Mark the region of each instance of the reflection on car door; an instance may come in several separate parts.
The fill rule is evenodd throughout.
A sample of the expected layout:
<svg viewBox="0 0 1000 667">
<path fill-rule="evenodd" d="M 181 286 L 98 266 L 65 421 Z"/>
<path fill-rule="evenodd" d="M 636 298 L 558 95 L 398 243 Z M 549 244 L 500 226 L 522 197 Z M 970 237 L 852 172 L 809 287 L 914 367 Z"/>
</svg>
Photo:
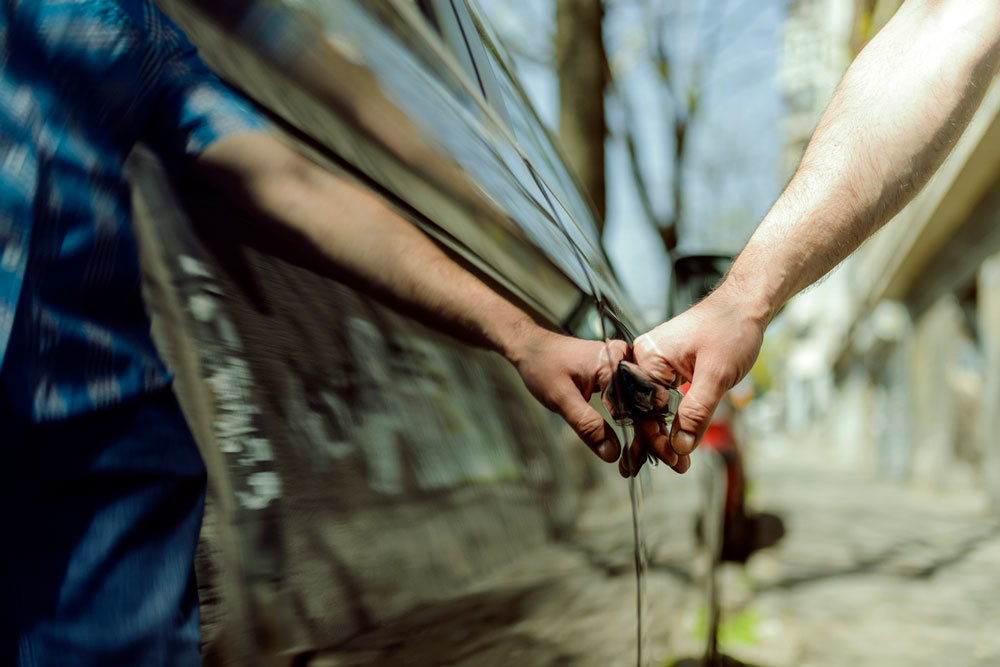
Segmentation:
<svg viewBox="0 0 1000 667">
<path fill-rule="evenodd" d="M 139 151 L 130 164 L 147 287 L 157 338 L 177 378 L 176 387 L 209 469 L 210 491 L 199 563 L 207 664 L 305 664 L 313 653 L 351 640 L 355 657 L 369 651 L 372 664 L 385 664 L 394 641 L 442 624 L 461 625 L 469 609 L 493 610 L 501 621 L 516 595 L 506 586 L 495 586 L 466 608 L 461 594 L 470 584 L 573 532 L 585 503 L 616 474 L 577 442 L 572 432 L 528 395 L 515 372 L 497 356 L 464 346 L 368 299 L 350 287 L 212 234 L 239 219 L 168 181 L 153 155 Z M 378 192 L 474 271 L 550 326 L 596 336 L 630 334 L 636 323 L 597 242 L 592 221 L 555 151 L 548 151 L 525 99 L 512 95 L 516 85 L 499 67 L 463 2 L 393 0 L 217 4 L 192 0 L 165 0 L 162 4 L 181 23 L 213 67 L 255 99 L 274 119 L 278 129 L 320 161 Z M 241 30 L 263 14 L 277 33 L 310 36 L 309 68 L 303 69 L 292 44 L 262 42 Z M 443 36 L 458 27 L 468 63 L 491 69 L 468 77 Z M 351 91 L 338 89 L 337 68 L 351 68 Z M 330 79 L 316 80 L 316 62 L 327 63 Z M 414 609 L 433 622 L 414 626 Z"/>
</svg>

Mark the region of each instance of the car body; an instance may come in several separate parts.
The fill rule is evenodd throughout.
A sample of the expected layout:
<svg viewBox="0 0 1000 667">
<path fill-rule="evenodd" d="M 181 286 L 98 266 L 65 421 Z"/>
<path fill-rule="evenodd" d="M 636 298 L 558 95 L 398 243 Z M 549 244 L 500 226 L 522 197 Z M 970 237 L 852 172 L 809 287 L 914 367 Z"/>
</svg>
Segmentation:
<svg viewBox="0 0 1000 667">
<path fill-rule="evenodd" d="M 531 398 L 509 366 L 495 355 L 465 346 L 368 299 L 353 288 L 276 258 L 251 242 L 236 246 L 229 231 L 241 225 L 232 212 L 170 181 L 152 154 L 139 150 L 129 165 L 155 335 L 176 377 L 175 386 L 209 469 L 210 487 L 199 564 L 206 665 L 388 664 L 401 640 L 463 618 L 493 599 L 500 610 L 510 607 L 503 578 L 468 607 L 453 605 L 471 586 L 558 542 L 586 551 L 571 539 L 593 498 L 607 496 L 628 503 L 625 483 L 581 445 L 565 425 Z M 547 325 L 582 337 L 631 339 L 640 326 L 602 251 L 593 213 L 475 6 L 458 0 L 345 0 L 338 2 L 223 2 L 164 0 L 159 5 L 185 29 L 211 67 L 253 100 L 275 123 L 276 131 L 320 162 L 379 193 L 474 273 Z M 682 503 L 658 533 L 675 535 L 673 561 L 688 562 L 698 501 Z M 461 663 L 460 641 L 440 641 L 436 658 L 407 652 L 407 664 Z M 631 542 L 622 537 L 612 554 L 630 568 L 635 558 Z M 633 619 L 636 594 L 606 602 Z M 413 629 L 414 609 L 432 620 Z"/>
</svg>

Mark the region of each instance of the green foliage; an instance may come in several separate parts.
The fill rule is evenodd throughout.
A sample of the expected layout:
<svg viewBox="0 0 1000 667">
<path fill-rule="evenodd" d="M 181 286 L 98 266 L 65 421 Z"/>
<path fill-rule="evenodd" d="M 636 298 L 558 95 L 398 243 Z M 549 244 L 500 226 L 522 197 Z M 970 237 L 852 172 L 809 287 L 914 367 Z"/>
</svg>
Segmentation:
<svg viewBox="0 0 1000 667">
<path fill-rule="evenodd" d="M 718 632 L 718 641 L 720 646 L 733 645 L 754 645 L 759 643 L 758 627 L 760 621 L 759 614 L 752 609 L 747 608 L 741 610 L 730 616 L 722 619 Z M 698 612 L 692 632 L 695 639 L 702 641 L 707 639 L 708 613 L 707 608 L 702 606 Z"/>
<path fill-rule="evenodd" d="M 753 609 L 744 609 L 722 623 L 719 632 L 719 641 L 722 646 L 738 644 L 747 645 L 754 645 L 759 643 L 760 639 L 758 634 L 759 616 Z"/>
</svg>

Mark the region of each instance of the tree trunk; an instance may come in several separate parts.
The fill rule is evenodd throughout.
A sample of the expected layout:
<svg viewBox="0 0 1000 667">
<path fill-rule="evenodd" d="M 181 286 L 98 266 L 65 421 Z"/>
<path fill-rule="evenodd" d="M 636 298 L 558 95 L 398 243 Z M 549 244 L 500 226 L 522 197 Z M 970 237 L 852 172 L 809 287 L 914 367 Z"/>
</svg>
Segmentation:
<svg viewBox="0 0 1000 667">
<path fill-rule="evenodd" d="M 603 229 L 606 205 L 605 190 L 604 140 L 607 132 L 604 110 L 604 92 L 610 76 L 602 36 L 602 24 L 604 12 L 601 0 L 557 0 L 556 8 L 557 30 L 555 40 L 555 52 L 560 91 L 559 136 L 568 160 L 594 204 L 597 212 L 599 229 Z"/>
</svg>

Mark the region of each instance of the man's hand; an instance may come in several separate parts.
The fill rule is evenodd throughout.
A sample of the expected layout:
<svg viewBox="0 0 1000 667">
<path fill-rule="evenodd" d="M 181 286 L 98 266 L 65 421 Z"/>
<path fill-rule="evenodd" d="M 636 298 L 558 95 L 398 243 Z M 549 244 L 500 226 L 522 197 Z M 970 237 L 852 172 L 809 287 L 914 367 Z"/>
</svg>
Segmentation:
<svg viewBox="0 0 1000 667">
<path fill-rule="evenodd" d="M 668 442 L 645 425 L 645 432 L 637 426 L 638 441 L 664 461 L 688 455 L 701 439 L 722 396 L 748 372 L 759 352 L 763 330 L 787 300 L 826 273 L 904 206 L 918 192 L 953 147 L 1000 66 L 1000 11 L 996 0 L 907 0 L 883 29 L 867 45 L 849 69 L 811 139 L 798 171 L 731 267 L 724 283 L 701 303 L 636 340 L 634 356 L 640 366 L 662 382 L 674 384 L 689 378 L 693 385 L 682 402 Z"/>
<path fill-rule="evenodd" d="M 689 455 L 697 446 L 710 424 L 713 413 L 726 392 L 747 374 L 759 354 L 766 321 L 749 316 L 754 311 L 739 296 L 723 286 L 694 307 L 636 339 L 634 346 L 635 362 L 656 380 L 666 385 L 675 386 L 685 381 L 691 381 L 691 387 L 681 403 L 668 439 L 651 424 L 636 424 L 637 437 L 635 447 L 643 447 L 682 474 L 689 466 Z M 630 452 L 631 460 L 641 464 L 643 452 Z M 633 474 L 640 466 L 634 465 Z"/>
<path fill-rule="evenodd" d="M 516 367 L 530 392 L 543 404 L 563 417 L 579 436 L 601 458 L 611 463 L 619 457 L 620 445 L 611 426 L 587 403 L 592 393 L 605 389 L 617 364 L 629 351 L 623 340 L 604 343 L 562 336 L 537 325 L 528 315 L 449 258 L 429 238 L 365 188 L 334 175 L 266 134 L 247 134 L 223 139 L 205 149 L 198 163 L 200 179 L 230 196 L 233 203 L 280 232 L 273 240 L 273 251 L 307 259 L 309 264 L 391 304 L 427 324 L 471 344 L 501 353 Z"/>
<path fill-rule="evenodd" d="M 591 395 L 607 388 L 613 371 L 629 351 L 625 341 L 596 342 L 563 336 L 536 326 L 532 331 L 518 336 L 512 349 L 504 352 L 518 371 L 531 394 L 544 405 L 561 416 L 592 451 L 605 461 L 613 462 L 619 458 L 620 444 L 614 430 L 588 402 Z"/>
</svg>

